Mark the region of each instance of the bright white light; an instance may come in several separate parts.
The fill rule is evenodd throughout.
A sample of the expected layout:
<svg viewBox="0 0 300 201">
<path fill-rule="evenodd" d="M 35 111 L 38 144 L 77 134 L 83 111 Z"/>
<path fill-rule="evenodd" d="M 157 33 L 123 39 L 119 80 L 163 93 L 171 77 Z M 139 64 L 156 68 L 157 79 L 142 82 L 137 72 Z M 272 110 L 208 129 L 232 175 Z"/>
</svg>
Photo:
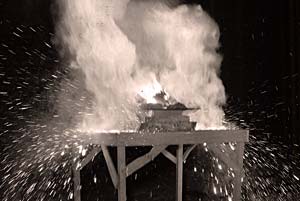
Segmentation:
<svg viewBox="0 0 300 201">
<path fill-rule="evenodd" d="M 214 194 L 217 194 L 217 190 L 215 186 L 213 186 L 213 190 Z"/>
<path fill-rule="evenodd" d="M 108 130 L 98 129 L 90 129 L 86 130 L 80 129 L 75 130 L 79 133 L 88 134 L 106 133 L 118 133 L 116 134 L 125 133 L 129 133 L 136 132 L 136 130 L 116 130 L 112 129 Z"/>
<path fill-rule="evenodd" d="M 143 87 L 139 93 L 140 96 L 145 99 L 147 104 L 153 104 L 157 103 L 157 100 L 155 99 L 155 95 L 163 91 L 162 86 L 157 82 L 159 81 L 154 80 L 153 83 L 147 85 Z"/>
</svg>

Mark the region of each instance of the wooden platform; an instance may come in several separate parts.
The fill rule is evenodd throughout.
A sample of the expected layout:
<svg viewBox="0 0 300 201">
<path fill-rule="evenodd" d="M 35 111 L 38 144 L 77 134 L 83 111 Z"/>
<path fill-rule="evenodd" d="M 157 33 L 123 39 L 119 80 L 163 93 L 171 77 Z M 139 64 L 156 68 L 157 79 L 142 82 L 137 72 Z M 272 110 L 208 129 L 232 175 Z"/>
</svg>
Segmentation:
<svg viewBox="0 0 300 201">
<path fill-rule="evenodd" d="M 177 189 L 176 201 L 182 201 L 182 181 L 183 163 L 197 144 L 207 143 L 208 144 L 220 144 L 230 142 L 236 143 L 235 150 L 227 149 L 223 145 L 222 150 L 217 146 L 212 146 L 211 151 L 225 163 L 234 170 L 235 175 L 234 182 L 233 201 L 239 201 L 241 196 L 241 182 L 243 163 L 244 144 L 249 141 L 248 130 L 203 130 L 199 131 L 152 132 L 131 132 L 109 133 L 99 133 L 87 134 L 90 143 L 101 146 L 101 149 L 97 148 L 88 154 L 86 158 L 79 162 L 81 165 L 75 164 L 73 169 L 74 181 L 74 201 L 81 201 L 80 190 L 80 170 L 98 153 L 102 150 L 105 160 L 107 164 L 112 181 L 116 189 L 118 189 L 118 201 L 126 201 L 126 178 L 133 173 L 147 164 L 160 154 L 162 154 L 176 165 Z M 152 150 L 148 153 L 136 159 L 130 163 L 126 165 L 126 155 L 125 148 L 132 146 L 153 146 Z M 117 159 L 118 163 L 116 168 L 112 160 L 107 146 L 113 146 L 117 147 Z M 176 157 L 166 149 L 169 145 L 177 145 Z M 191 145 L 184 153 L 183 149 L 183 145 Z"/>
</svg>

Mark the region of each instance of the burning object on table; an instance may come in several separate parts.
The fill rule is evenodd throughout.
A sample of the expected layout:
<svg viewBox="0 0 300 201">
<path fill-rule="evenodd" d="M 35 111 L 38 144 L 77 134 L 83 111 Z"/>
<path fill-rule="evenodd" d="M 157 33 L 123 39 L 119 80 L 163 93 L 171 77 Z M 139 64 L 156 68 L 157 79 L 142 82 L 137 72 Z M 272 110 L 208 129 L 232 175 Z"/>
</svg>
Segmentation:
<svg viewBox="0 0 300 201">
<path fill-rule="evenodd" d="M 167 99 L 161 97 L 166 97 L 165 93 L 162 92 L 155 95 L 154 97 L 157 103 L 142 104 L 141 107 L 147 114 L 144 120 L 141 124 L 139 128 L 140 131 L 151 131 L 155 132 L 164 131 L 191 131 L 195 130 L 197 122 L 190 122 L 190 117 L 184 113 L 189 110 L 192 110 L 187 108 L 181 103 L 170 104 Z"/>
</svg>

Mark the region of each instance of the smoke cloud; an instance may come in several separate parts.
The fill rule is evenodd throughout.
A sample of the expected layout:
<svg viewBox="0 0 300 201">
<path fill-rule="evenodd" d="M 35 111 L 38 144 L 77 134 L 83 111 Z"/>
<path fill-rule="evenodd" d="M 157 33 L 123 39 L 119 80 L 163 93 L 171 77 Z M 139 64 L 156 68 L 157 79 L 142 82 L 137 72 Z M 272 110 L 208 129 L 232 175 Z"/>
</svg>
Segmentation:
<svg viewBox="0 0 300 201">
<path fill-rule="evenodd" d="M 192 120 L 197 121 L 197 129 L 205 129 L 222 126 L 223 113 L 222 106 L 225 102 L 225 92 L 222 82 L 218 76 L 222 58 L 217 52 L 219 45 L 219 30 L 217 25 L 200 6 L 191 6 L 183 5 L 172 8 L 160 1 L 122 0 L 65 0 L 59 2 L 60 20 L 57 26 L 56 37 L 60 44 L 62 54 L 69 53 L 72 67 L 81 69 L 85 77 L 85 84 L 88 90 L 94 95 L 95 101 L 93 113 L 85 116 L 80 128 L 84 130 L 135 129 L 139 125 L 137 96 L 145 87 L 159 83 L 164 90 L 172 97 L 188 107 L 201 109 L 189 114 Z"/>
</svg>

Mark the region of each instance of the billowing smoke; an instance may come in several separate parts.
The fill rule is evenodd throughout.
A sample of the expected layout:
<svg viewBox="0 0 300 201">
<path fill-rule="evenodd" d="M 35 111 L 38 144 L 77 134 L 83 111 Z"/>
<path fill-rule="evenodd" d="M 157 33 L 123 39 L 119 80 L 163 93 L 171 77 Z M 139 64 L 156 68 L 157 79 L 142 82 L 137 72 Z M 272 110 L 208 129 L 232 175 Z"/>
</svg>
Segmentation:
<svg viewBox="0 0 300 201">
<path fill-rule="evenodd" d="M 216 51 L 219 45 L 219 30 L 217 25 L 200 6 L 192 6 L 182 5 L 172 9 L 160 1 L 98 0 L 65 0 L 59 1 L 61 17 L 57 27 L 57 38 L 61 45 L 63 54 L 68 52 L 72 66 L 81 69 L 85 76 L 85 84 L 88 90 L 94 94 L 95 102 L 92 115 L 86 115 L 81 126 L 82 129 L 134 129 L 139 125 L 137 96 L 145 87 L 159 83 L 164 90 L 172 97 L 188 107 L 201 109 L 189 114 L 191 119 L 197 121 L 199 129 L 222 126 L 223 113 L 222 106 L 225 102 L 225 94 L 222 82 L 218 76 L 219 69 L 221 64 L 221 57 Z"/>
</svg>

